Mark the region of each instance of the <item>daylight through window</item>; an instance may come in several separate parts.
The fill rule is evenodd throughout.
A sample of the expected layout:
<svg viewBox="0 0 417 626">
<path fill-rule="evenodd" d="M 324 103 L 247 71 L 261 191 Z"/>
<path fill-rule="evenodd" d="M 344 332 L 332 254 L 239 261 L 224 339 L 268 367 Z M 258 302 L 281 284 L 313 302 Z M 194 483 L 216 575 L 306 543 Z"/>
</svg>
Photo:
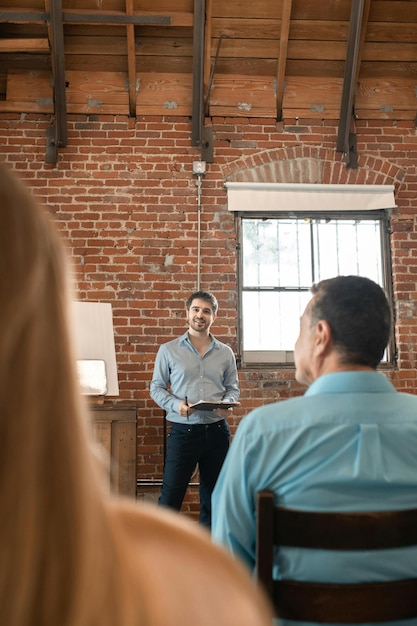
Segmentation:
<svg viewBox="0 0 417 626">
<path fill-rule="evenodd" d="M 389 242 L 388 213 L 384 211 L 373 211 L 360 214 L 347 213 L 343 215 L 327 213 L 320 215 L 275 216 L 243 215 L 240 219 L 240 338 L 242 363 L 293 363 L 293 347 L 299 331 L 299 319 L 311 295 L 310 288 L 313 283 L 332 276 L 352 274 L 367 276 L 382 285 L 390 295 Z"/>
</svg>

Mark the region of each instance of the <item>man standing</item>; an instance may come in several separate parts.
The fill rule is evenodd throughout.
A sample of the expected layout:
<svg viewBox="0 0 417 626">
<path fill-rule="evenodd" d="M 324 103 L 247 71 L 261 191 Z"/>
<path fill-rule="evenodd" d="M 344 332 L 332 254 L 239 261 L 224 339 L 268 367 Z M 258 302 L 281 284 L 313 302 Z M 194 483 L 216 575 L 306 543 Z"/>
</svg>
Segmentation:
<svg viewBox="0 0 417 626">
<path fill-rule="evenodd" d="M 151 397 L 166 413 L 171 424 L 168 438 L 163 480 L 159 504 L 175 509 L 180 510 L 187 487 L 197 463 L 199 467 L 200 481 L 200 523 L 211 528 L 211 495 L 229 447 L 230 431 L 226 418 L 233 409 L 193 410 L 188 407 L 201 400 L 236 402 L 239 396 L 237 368 L 234 355 L 230 347 L 216 339 L 210 331 L 218 310 L 217 300 L 213 294 L 203 291 L 196 291 L 186 301 L 186 318 L 189 328 L 182 336 L 160 346 L 157 355 L 150 390 Z"/>
<path fill-rule="evenodd" d="M 370 279 L 354 276 L 340 276 L 321 282 L 312 288 L 313 296 L 301 317 L 300 332 L 294 351 L 297 381 L 309 386 L 304 396 L 264 406 L 253 411 L 241 421 L 213 494 L 213 537 L 246 562 L 251 569 L 255 569 L 256 531 L 256 493 L 262 489 L 275 492 L 275 503 L 284 507 L 314 511 L 361 511 L 400 510 L 417 507 L 417 396 L 398 392 L 384 375 L 376 371 L 388 342 L 391 328 L 390 307 L 382 289 Z M 389 558 L 383 549 L 365 553 L 282 548 L 275 558 L 275 578 L 338 583 L 384 581 L 417 577 L 417 547 L 390 550 Z"/>
</svg>

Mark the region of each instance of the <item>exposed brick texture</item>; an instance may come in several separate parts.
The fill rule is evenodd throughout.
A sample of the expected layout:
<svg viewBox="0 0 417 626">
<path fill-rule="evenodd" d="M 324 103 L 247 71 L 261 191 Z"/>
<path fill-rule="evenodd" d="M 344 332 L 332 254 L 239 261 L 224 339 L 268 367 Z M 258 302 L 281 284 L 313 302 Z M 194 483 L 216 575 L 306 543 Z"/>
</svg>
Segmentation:
<svg viewBox="0 0 417 626">
<path fill-rule="evenodd" d="M 191 125 L 188 119 L 172 117 L 132 119 L 120 116 L 68 116 L 68 147 L 60 148 L 58 164 L 45 164 L 46 132 L 51 122 L 49 116 L 2 114 L 0 118 L 0 159 L 16 170 L 52 214 L 67 243 L 73 264 L 75 296 L 82 300 L 111 302 L 113 310 L 120 390 L 118 403 L 138 406 L 138 478 L 159 481 L 162 475 L 162 415 L 149 396 L 149 387 L 157 345 L 182 333 L 185 328 L 184 300 L 197 286 L 197 244 L 198 220 L 196 179 L 192 174 L 192 162 L 201 158 L 198 150 L 190 145 Z M 336 151 L 337 122 L 291 119 L 276 124 L 269 119 L 218 119 L 211 120 L 214 139 L 214 163 L 208 165 L 202 184 L 201 237 L 201 286 L 217 294 L 221 309 L 212 331 L 236 350 L 236 269 L 234 216 L 227 211 L 226 181 L 248 181 L 381 184 L 394 184 L 398 208 L 393 212 L 392 227 L 393 279 L 397 325 L 398 369 L 388 372 L 398 389 L 415 393 L 416 376 L 417 305 L 417 137 L 413 123 L 385 121 L 356 122 L 359 169 L 346 169 L 342 155 Z M 244 369 L 240 372 L 242 404 L 232 424 L 233 433 L 241 417 L 251 408 L 302 393 L 303 389 L 295 382 L 293 368 Z M 197 488 L 191 487 L 183 508 L 192 516 L 197 515 Z M 155 498 L 155 487 L 139 488 L 137 497 Z"/>
</svg>

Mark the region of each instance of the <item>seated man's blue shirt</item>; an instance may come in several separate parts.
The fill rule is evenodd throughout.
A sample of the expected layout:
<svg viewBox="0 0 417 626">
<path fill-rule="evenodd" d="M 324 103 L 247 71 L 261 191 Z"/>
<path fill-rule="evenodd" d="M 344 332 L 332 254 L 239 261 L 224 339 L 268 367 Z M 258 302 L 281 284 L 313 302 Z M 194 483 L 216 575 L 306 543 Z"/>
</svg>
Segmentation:
<svg viewBox="0 0 417 626">
<path fill-rule="evenodd" d="M 345 372 L 323 375 L 310 386 L 304 396 L 258 408 L 245 417 L 240 424 L 213 493 L 212 537 L 245 561 L 251 569 L 255 569 L 256 495 L 259 490 L 266 489 L 275 492 L 277 505 L 307 510 L 352 511 L 392 510 L 417 507 L 417 396 L 398 393 L 385 376 L 376 372 Z M 417 548 L 410 548 L 362 553 L 332 552 L 287 548 L 279 550 L 275 564 L 275 577 L 328 582 L 379 581 L 417 577 Z M 416 626 L 414 619 L 395 623 L 399 626 Z M 307 625 L 288 621 L 279 623 Z"/>
</svg>

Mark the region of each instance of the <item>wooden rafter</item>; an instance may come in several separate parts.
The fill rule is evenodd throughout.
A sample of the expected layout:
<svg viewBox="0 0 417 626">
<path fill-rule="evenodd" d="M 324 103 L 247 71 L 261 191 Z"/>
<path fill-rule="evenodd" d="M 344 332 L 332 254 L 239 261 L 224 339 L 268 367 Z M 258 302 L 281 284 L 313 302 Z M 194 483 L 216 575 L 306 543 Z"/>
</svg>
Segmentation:
<svg viewBox="0 0 417 626">
<path fill-rule="evenodd" d="M 205 30 L 204 60 L 204 73 L 203 84 L 204 102 L 208 104 L 209 98 L 210 79 L 211 69 L 211 48 L 212 26 L 212 0 L 206 0 Z"/>
<path fill-rule="evenodd" d="M 357 65 L 356 79 L 355 84 L 358 82 L 360 69 L 363 56 L 363 52 L 365 44 L 366 33 L 368 26 L 369 16 L 370 12 L 371 0 L 365 0 L 364 2 L 363 15 L 362 20 L 360 37 L 358 54 Z"/>
<path fill-rule="evenodd" d="M 124 13 L 113 11 L 101 11 L 94 13 L 89 11 L 77 10 L 69 10 L 64 12 L 64 20 L 66 23 L 89 24 L 126 25 L 126 24 L 139 25 L 173 25 L 173 19 L 171 15 L 160 13 L 153 13 L 142 11 L 137 11 L 131 14 Z M 190 18 L 189 14 L 183 14 L 182 20 L 178 14 L 178 21 L 175 25 L 189 25 Z"/>
<path fill-rule="evenodd" d="M 354 138 L 351 127 L 353 118 L 355 91 L 359 74 L 360 65 L 366 30 L 369 14 L 370 0 L 353 0 L 352 3 L 348 38 L 348 42 L 340 113 L 337 143 L 337 151 L 344 153 L 346 164 L 352 166 L 356 166 L 356 154 L 354 158 L 352 152 L 354 151 L 353 142 Z"/>
<path fill-rule="evenodd" d="M 192 26 L 192 14 L 183 12 L 181 13 L 177 12 L 170 14 L 159 12 L 136 11 L 130 15 L 119 11 L 98 11 L 94 13 L 90 11 L 82 10 L 67 9 L 63 14 L 63 22 L 68 23 L 88 25 L 96 24 L 117 25 L 125 25 L 129 24 L 138 25 L 185 26 Z M 9 23 L 43 23 L 48 20 L 50 12 L 49 8 L 44 12 L 23 9 L 18 11 L 7 9 L 0 9 L 0 22 Z M 50 6 L 52 0 L 45 0 L 46 7 Z"/>
<path fill-rule="evenodd" d="M 51 47 L 51 55 L 53 79 L 54 101 L 55 125 L 55 135 L 54 139 L 56 148 L 67 145 L 67 116 L 65 86 L 65 65 L 64 42 L 63 14 L 62 9 L 62 0 L 45 0 L 45 5 L 50 17 L 48 21 L 48 29 Z"/>
<path fill-rule="evenodd" d="M 278 61 L 277 66 L 276 91 L 277 119 L 281 119 L 282 115 L 282 110 L 285 82 L 286 65 L 287 59 L 289 33 L 291 20 L 292 0 L 284 0 L 282 10 L 280 36 Z"/>
<path fill-rule="evenodd" d="M 130 23 L 126 25 L 127 35 L 127 46 L 128 68 L 128 86 L 129 108 L 129 114 L 132 118 L 136 116 L 136 57 L 135 34 L 135 25 Z M 132 16 L 134 12 L 134 5 L 133 0 L 126 0 L 126 12 L 127 16 Z"/>
<path fill-rule="evenodd" d="M 203 91 L 204 69 L 204 32 L 205 10 L 205 0 L 194 0 L 194 16 L 193 39 L 193 76 L 192 99 L 192 128 L 191 141 L 194 146 L 201 146 L 203 133 L 204 107 Z"/>
</svg>

